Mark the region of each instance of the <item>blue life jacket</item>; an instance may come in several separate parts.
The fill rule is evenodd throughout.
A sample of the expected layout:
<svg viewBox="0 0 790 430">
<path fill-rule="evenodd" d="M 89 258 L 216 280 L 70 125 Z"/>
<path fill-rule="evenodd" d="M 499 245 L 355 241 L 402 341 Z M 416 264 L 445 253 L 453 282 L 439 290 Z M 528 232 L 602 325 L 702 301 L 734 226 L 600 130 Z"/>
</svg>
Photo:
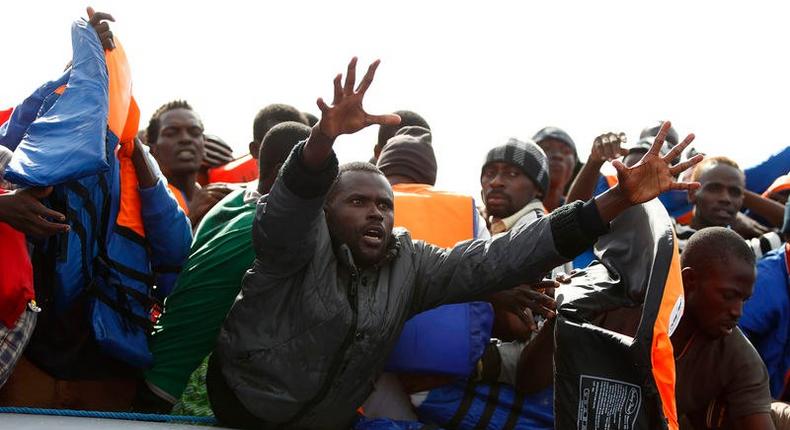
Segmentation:
<svg viewBox="0 0 790 430">
<path fill-rule="evenodd" d="M 0 129 L 0 144 L 15 151 L 7 169 L 6 179 L 22 186 L 53 186 L 53 192 L 45 202 L 50 207 L 65 214 L 71 231 L 47 239 L 36 246 L 55 261 L 51 276 L 53 292 L 41 303 L 61 314 L 67 311 L 80 296 L 90 296 L 88 310 L 94 337 L 103 352 L 136 367 L 148 367 L 153 363 L 147 344 L 147 336 L 151 331 L 150 308 L 160 300 L 154 295 L 155 265 L 151 252 L 151 241 L 134 230 L 120 226 L 116 223 L 123 198 L 147 202 L 141 209 L 142 223 L 153 230 L 149 236 L 167 230 L 171 244 L 157 254 L 169 256 L 168 270 L 175 270 L 186 258 L 191 237 L 188 221 L 167 188 L 160 172 L 155 172 L 160 179 L 153 188 L 139 191 L 140 196 L 121 193 L 121 162 L 115 150 L 132 129 L 136 132 L 139 111 L 132 115 L 131 82 L 116 84 L 111 95 L 112 79 L 119 80 L 108 67 L 102 47 L 94 30 L 82 19 L 72 25 L 73 60 L 71 68 L 57 80 L 44 84 L 14 110 L 10 119 Z M 108 55 L 125 55 L 117 49 Z"/>
<path fill-rule="evenodd" d="M 417 408 L 417 413 L 421 422 L 435 424 L 444 429 L 467 429 L 510 430 L 514 429 L 525 430 L 549 430 L 554 428 L 553 402 L 553 390 L 549 388 L 535 394 L 527 395 L 517 392 L 507 384 L 481 384 L 460 380 L 454 383 L 431 390 L 426 398 Z"/>
<path fill-rule="evenodd" d="M 470 302 L 442 306 L 416 315 L 407 321 L 385 367 L 385 371 L 396 372 L 452 375 L 465 377 L 469 375 L 474 369 L 490 340 L 493 323 L 493 309 L 488 302 Z"/>
</svg>

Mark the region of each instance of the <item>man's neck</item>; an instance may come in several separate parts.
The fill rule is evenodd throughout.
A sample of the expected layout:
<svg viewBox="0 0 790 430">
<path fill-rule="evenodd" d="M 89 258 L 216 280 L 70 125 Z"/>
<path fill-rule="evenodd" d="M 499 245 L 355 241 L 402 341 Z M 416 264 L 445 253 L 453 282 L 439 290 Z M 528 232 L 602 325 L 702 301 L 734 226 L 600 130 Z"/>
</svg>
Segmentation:
<svg viewBox="0 0 790 430">
<path fill-rule="evenodd" d="M 692 321 L 690 317 L 687 316 L 682 318 L 676 329 L 672 335 L 671 340 L 673 347 L 675 360 L 684 352 L 683 351 L 687 349 L 697 330 L 696 324 Z"/>
<path fill-rule="evenodd" d="M 191 201 L 197 191 L 196 180 L 197 176 L 197 172 L 188 174 L 176 176 L 169 180 L 170 183 L 183 193 L 187 201 Z"/>
</svg>

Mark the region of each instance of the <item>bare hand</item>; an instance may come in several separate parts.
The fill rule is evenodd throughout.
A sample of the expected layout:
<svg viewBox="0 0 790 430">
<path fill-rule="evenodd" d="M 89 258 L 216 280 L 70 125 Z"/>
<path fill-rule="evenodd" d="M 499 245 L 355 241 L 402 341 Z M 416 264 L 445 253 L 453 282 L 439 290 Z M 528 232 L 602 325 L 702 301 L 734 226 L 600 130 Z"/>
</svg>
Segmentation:
<svg viewBox="0 0 790 430">
<path fill-rule="evenodd" d="M 603 164 L 601 163 L 614 160 L 628 154 L 628 150 L 624 149 L 623 147 L 627 141 L 626 135 L 623 133 L 614 133 L 608 132 L 595 138 L 588 161 L 590 162 Z"/>
<path fill-rule="evenodd" d="M 331 107 L 326 104 L 322 98 L 317 99 L 317 104 L 322 114 L 317 127 L 326 137 L 333 139 L 342 134 L 352 134 L 372 124 L 387 125 L 396 125 L 400 123 L 400 117 L 394 114 L 376 115 L 370 115 L 363 110 L 362 103 L 365 93 L 371 84 L 380 61 L 376 60 L 369 67 L 358 87 L 354 90 L 357 58 L 353 57 L 349 64 L 344 85 L 340 86 L 342 75 L 338 74 L 334 80 L 334 97 Z"/>
<path fill-rule="evenodd" d="M 548 319 L 555 318 L 556 303 L 552 297 L 546 293 L 553 293 L 553 289 L 560 285 L 554 281 L 542 281 L 534 285 L 520 285 L 514 288 L 497 293 L 488 298 L 494 309 L 495 316 L 493 336 L 505 341 L 520 340 L 527 340 L 531 334 L 538 330 L 533 317 L 535 313 Z"/>
<path fill-rule="evenodd" d="M 65 223 L 65 215 L 50 209 L 38 201 L 52 193 L 52 187 L 45 188 L 28 188 L 0 195 L 0 221 L 5 222 L 15 229 L 27 235 L 41 238 L 69 231 L 69 226 Z M 59 222 L 51 222 L 47 219 L 53 219 Z"/>
<path fill-rule="evenodd" d="M 109 29 L 109 25 L 106 21 L 116 22 L 115 21 L 111 14 L 100 12 L 95 12 L 93 8 L 89 6 L 87 9 L 87 14 L 89 19 L 89 23 L 94 29 L 98 35 L 101 43 L 105 50 L 111 50 L 115 48 L 112 31 Z"/>
<path fill-rule="evenodd" d="M 742 213 L 738 212 L 736 215 L 735 219 L 731 226 L 733 230 L 743 237 L 745 239 L 749 239 L 761 236 L 771 231 L 771 229 L 763 225 L 757 221 Z"/>
<path fill-rule="evenodd" d="M 679 156 L 682 152 L 694 139 L 694 134 L 689 134 L 682 143 L 674 147 L 664 156 L 660 156 L 660 151 L 668 131 L 671 126 L 670 122 L 666 121 L 662 125 L 651 147 L 641 160 L 632 167 L 626 167 L 619 159 L 611 162 L 617 171 L 618 183 L 615 187 L 631 206 L 649 201 L 668 190 L 682 190 L 693 191 L 701 185 L 697 182 L 676 182 L 676 176 L 685 170 L 693 166 L 703 159 L 703 155 L 699 154 L 684 162 L 671 166 L 672 160 Z"/>
<path fill-rule="evenodd" d="M 193 228 L 196 228 L 209 210 L 233 190 L 228 184 L 222 183 L 212 183 L 199 190 L 189 204 L 189 218 L 192 223 Z"/>
</svg>

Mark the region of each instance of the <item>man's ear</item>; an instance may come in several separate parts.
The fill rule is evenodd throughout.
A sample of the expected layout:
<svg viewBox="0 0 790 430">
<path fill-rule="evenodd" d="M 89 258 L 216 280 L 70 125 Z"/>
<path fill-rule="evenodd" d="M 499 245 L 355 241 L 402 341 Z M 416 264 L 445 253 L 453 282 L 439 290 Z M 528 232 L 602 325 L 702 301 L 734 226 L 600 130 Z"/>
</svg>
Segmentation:
<svg viewBox="0 0 790 430">
<path fill-rule="evenodd" d="M 690 267 L 685 267 L 681 269 L 681 274 L 683 282 L 684 293 L 688 299 L 689 297 L 693 296 L 696 291 L 697 287 L 697 275 L 694 269 Z"/>
<path fill-rule="evenodd" d="M 257 160 L 259 158 L 259 154 L 260 144 L 257 142 L 253 140 L 248 145 L 249 152 L 252 157 Z"/>
<path fill-rule="evenodd" d="M 151 155 L 155 158 L 159 157 L 158 156 L 158 145 L 153 144 L 149 144 L 149 151 Z"/>
</svg>

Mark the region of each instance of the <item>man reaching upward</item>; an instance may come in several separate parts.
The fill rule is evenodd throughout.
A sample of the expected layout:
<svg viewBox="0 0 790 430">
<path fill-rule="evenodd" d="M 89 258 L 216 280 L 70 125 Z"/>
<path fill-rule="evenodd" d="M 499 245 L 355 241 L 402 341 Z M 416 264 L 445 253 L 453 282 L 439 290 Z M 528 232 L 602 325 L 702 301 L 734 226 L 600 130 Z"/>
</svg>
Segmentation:
<svg viewBox="0 0 790 430">
<path fill-rule="evenodd" d="M 356 57 L 349 64 L 344 86 L 339 75 L 334 79 L 334 97 L 331 107 L 318 98 L 321 117 L 306 141 L 295 147 L 268 196 L 259 200 L 253 231 L 256 260 L 243 281 L 242 291 L 223 326 L 208 371 L 207 382 L 213 410 L 222 424 L 239 427 L 349 428 L 359 405 L 367 398 L 406 322 L 412 315 L 443 304 L 466 301 L 520 284 L 538 282 L 544 274 L 592 245 L 599 235 L 604 234 L 610 221 L 628 207 L 651 199 L 667 189 L 694 189 L 694 185 L 674 182 L 673 175 L 698 162 L 698 157 L 671 168 L 668 162 L 694 138 L 690 135 L 675 153 L 662 157 L 657 154 L 670 123 L 666 123 L 653 148 L 631 169 L 617 162 L 619 185 L 586 203 L 578 202 L 562 207 L 546 216 L 488 240 L 467 241 L 445 250 L 410 238 L 406 230 L 393 230 L 393 194 L 390 185 L 378 169 L 368 163 L 354 163 L 339 170 L 332 144 L 339 135 L 352 134 L 372 124 L 397 125 L 398 115 L 371 115 L 365 112 L 361 102 L 372 81 L 379 61 L 373 63 L 355 90 Z"/>
</svg>

